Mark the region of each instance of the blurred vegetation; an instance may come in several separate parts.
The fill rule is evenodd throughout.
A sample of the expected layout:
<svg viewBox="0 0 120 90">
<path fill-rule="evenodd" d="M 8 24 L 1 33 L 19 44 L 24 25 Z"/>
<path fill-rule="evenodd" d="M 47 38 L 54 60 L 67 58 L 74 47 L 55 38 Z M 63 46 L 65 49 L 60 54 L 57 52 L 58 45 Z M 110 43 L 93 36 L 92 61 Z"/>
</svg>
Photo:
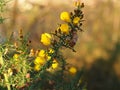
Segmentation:
<svg viewBox="0 0 120 90">
<path fill-rule="evenodd" d="M 68 62 L 74 63 L 76 65 L 80 68 L 84 66 L 86 70 L 85 77 L 88 89 L 89 90 L 115 90 L 120 88 L 120 70 L 119 72 L 120 66 L 120 48 L 119 50 L 120 44 L 120 16 L 119 18 L 120 12 L 120 2 L 119 0 L 113 1 L 115 0 L 94 0 L 94 4 L 90 5 L 86 4 L 84 10 L 85 20 L 84 25 L 83 27 L 86 31 L 82 33 L 82 35 L 79 39 L 78 43 L 75 47 L 77 51 L 75 54 L 66 49 L 65 55 L 67 55 Z M 64 10 L 69 11 L 71 11 L 72 7 L 72 6 L 64 4 L 57 5 L 50 3 L 46 5 L 42 5 L 38 3 L 27 2 L 30 0 L 26 0 L 28 6 L 30 6 L 30 8 L 25 9 L 21 7 L 18 1 L 19 0 L 13 0 L 15 1 L 10 3 L 14 4 L 8 8 L 7 9 L 7 15 L 9 19 L 6 20 L 4 24 L 0 26 L 0 37 L 5 37 L 0 39 L 0 41 L 4 40 L 6 36 L 12 32 L 12 31 L 16 32 L 13 34 L 17 35 L 16 31 L 22 28 L 23 28 L 26 33 L 29 32 L 30 34 L 30 39 L 32 40 L 32 44 L 35 48 L 40 47 L 45 47 L 40 45 L 40 34 L 44 32 L 51 32 L 57 25 L 58 24 L 53 22 L 60 22 L 59 17 L 58 17 L 60 12 Z"/>
<path fill-rule="evenodd" d="M 7 0 L 0 0 L 0 24 L 4 22 L 5 18 L 3 16 L 3 12 L 6 10 L 4 10 L 7 2 L 5 1 Z"/>
</svg>

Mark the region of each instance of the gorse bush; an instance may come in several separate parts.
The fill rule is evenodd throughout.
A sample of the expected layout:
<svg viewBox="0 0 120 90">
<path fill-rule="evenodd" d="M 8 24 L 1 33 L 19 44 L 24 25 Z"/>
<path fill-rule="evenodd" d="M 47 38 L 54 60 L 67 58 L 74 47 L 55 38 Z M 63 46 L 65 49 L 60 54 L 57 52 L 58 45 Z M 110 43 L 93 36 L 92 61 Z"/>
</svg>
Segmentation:
<svg viewBox="0 0 120 90">
<path fill-rule="evenodd" d="M 74 47 L 77 42 L 78 36 L 77 34 L 79 30 L 80 32 L 84 31 L 81 28 L 83 20 L 83 13 L 81 9 L 84 7 L 84 4 L 79 2 L 80 1 L 75 1 L 75 3 L 74 3 L 76 7 L 73 12 L 68 12 L 64 11 L 60 14 L 60 18 L 63 22 L 64 23 L 58 25 L 58 27 L 54 32 L 48 33 L 43 33 L 41 36 L 40 41 L 46 48 L 47 49 L 42 49 L 34 50 L 30 45 L 31 41 L 28 39 L 29 35 L 23 35 L 22 28 L 20 31 L 19 29 L 18 37 L 14 37 L 14 31 L 11 35 L 9 39 L 8 39 L 4 42 L 0 44 L 0 85 L 2 90 L 4 89 L 13 90 L 81 90 L 85 89 L 85 85 L 81 81 L 82 70 L 77 70 L 77 67 L 73 66 L 68 63 L 63 55 L 61 50 L 68 48 L 75 52 L 75 51 Z"/>
</svg>

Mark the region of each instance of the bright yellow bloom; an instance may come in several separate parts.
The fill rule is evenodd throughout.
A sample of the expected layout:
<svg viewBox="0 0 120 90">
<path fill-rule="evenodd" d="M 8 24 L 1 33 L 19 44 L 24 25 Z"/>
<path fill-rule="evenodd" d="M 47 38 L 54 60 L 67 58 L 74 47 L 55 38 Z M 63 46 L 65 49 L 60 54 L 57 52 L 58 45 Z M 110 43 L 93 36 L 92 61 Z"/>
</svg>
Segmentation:
<svg viewBox="0 0 120 90">
<path fill-rule="evenodd" d="M 47 55 L 47 60 L 50 60 L 51 58 L 52 57 Z"/>
<path fill-rule="evenodd" d="M 40 50 L 40 52 L 38 54 L 39 57 L 45 57 L 45 50 Z"/>
<path fill-rule="evenodd" d="M 41 35 L 41 42 L 45 45 L 50 45 L 51 43 L 52 36 L 50 34 L 46 33 L 45 33 Z"/>
<path fill-rule="evenodd" d="M 77 70 L 75 67 L 70 67 L 69 72 L 72 74 L 76 74 Z"/>
<path fill-rule="evenodd" d="M 45 58 L 41 57 L 36 57 L 35 61 L 34 59 L 34 64 L 38 65 L 36 64 L 40 65 L 38 64 L 44 64 L 45 62 Z"/>
<path fill-rule="evenodd" d="M 70 18 L 70 14 L 67 12 L 62 12 L 60 15 L 60 19 L 66 22 L 70 22 L 71 21 Z"/>
<path fill-rule="evenodd" d="M 35 71 L 39 71 L 41 66 L 39 65 L 35 65 L 34 68 Z"/>
<path fill-rule="evenodd" d="M 77 23 L 81 20 L 80 19 L 79 17 L 75 17 L 73 20 L 74 25 L 75 24 L 79 24 Z"/>
<path fill-rule="evenodd" d="M 58 62 L 55 60 L 53 60 L 53 63 L 51 67 L 54 69 L 56 69 L 58 66 Z"/>
<path fill-rule="evenodd" d="M 68 34 L 69 32 L 69 28 L 68 24 L 61 24 L 60 28 L 61 32 Z"/>
</svg>

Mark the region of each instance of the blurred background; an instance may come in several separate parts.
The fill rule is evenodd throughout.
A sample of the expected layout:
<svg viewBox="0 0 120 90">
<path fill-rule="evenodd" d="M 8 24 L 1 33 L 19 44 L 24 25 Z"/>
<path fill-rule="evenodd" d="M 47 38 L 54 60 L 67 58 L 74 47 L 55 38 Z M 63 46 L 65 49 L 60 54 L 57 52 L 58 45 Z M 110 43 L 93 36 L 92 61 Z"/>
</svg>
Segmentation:
<svg viewBox="0 0 120 90">
<path fill-rule="evenodd" d="M 85 8 L 83 9 L 84 15 L 84 20 L 85 20 L 82 27 L 84 31 L 85 32 L 79 33 L 79 38 L 77 43 L 75 47 L 76 53 L 73 52 L 69 50 L 65 50 L 64 54 L 67 59 L 67 63 L 68 62 L 76 66 L 80 69 L 83 67 L 85 68 L 84 77 L 87 87 L 88 90 L 120 90 L 120 0 L 82 0 L 80 1 L 85 3 Z M 0 24 L 0 42 L 4 41 L 11 33 L 11 32 L 15 32 L 15 33 L 17 37 L 17 33 L 22 27 L 24 34 L 30 33 L 29 39 L 32 40 L 32 46 L 37 49 L 38 47 L 43 48 L 45 47 L 40 44 L 40 37 L 41 33 L 54 31 L 59 23 L 62 23 L 59 18 L 59 14 L 63 11 L 70 11 L 74 10 L 73 0 L 11 0 L 7 5 L 5 9 L 4 17 L 7 18 L 3 24 Z"/>
</svg>

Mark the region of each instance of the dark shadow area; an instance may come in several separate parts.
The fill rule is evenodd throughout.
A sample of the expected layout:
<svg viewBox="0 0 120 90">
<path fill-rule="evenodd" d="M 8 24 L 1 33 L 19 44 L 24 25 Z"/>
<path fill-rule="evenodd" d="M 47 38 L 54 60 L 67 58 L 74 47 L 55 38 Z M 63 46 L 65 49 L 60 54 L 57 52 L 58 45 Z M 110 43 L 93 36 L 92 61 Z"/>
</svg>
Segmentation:
<svg viewBox="0 0 120 90">
<path fill-rule="evenodd" d="M 85 79 L 87 83 L 87 90 L 120 90 L 120 80 L 118 76 L 117 76 L 114 68 L 114 64 L 120 60 L 116 58 L 120 55 L 120 43 L 117 43 L 115 46 L 114 50 L 110 51 L 107 52 L 110 53 L 110 57 L 109 60 L 105 60 L 102 58 L 100 58 L 96 60 L 95 61 L 92 66 L 89 70 L 86 70 L 85 75 Z"/>
</svg>

